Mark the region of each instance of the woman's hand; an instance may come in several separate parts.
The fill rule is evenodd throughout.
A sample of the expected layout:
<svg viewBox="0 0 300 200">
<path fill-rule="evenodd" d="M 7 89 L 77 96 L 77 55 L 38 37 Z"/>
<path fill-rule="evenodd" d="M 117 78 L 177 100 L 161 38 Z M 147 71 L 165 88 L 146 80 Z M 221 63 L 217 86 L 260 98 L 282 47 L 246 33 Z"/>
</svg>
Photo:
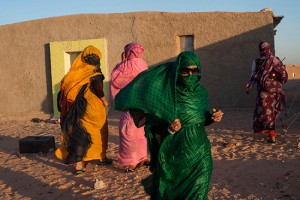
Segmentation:
<svg viewBox="0 0 300 200">
<path fill-rule="evenodd" d="M 181 128 L 181 124 L 179 119 L 175 119 L 169 124 L 168 129 L 168 130 L 174 133 L 180 130 Z"/>
<path fill-rule="evenodd" d="M 146 121 L 146 116 L 142 118 L 138 123 L 138 128 L 139 128 L 145 125 Z"/>
<path fill-rule="evenodd" d="M 101 99 L 103 103 L 103 104 L 105 107 L 109 107 L 109 103 L 105 100 L 107 99 Z"/>
<path fill-rule="evenodd" d="M 220 110 L 216 110 L 218 109 L 213 108 L 213 112 L 212 117 L 211 117 L 214 122 L 220 122 L 221 121 L 223 116 L 223 112 Z"/>
<path fill-rule="evenodd" d="M 249 94 L 251 89 L 251 85 L 248 83 L 245 88 L 245 93 L 248 95 Z"/>
<path fill-rule="evenodd" d="M 245 93 L 248 94 L 250 93 L 250 88 L 246 87 L 245 89 Z"/>
</svg>

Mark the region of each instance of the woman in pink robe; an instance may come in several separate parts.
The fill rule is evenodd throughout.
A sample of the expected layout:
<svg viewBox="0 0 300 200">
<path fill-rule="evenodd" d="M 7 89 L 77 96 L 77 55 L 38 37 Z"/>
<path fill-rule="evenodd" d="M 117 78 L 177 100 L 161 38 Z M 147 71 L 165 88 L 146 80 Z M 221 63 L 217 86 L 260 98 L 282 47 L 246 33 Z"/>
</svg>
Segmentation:
<svg viewBox="0 0 300 200">
<path fill-rule="evenodd" d="M 148 163 L 147 148 L 147 142 L 144 131 L 144 127 L 137 128 L 134 123 L 133 119 L 128 111 L 121 114 L 119 125 L 119 131 L 120 141 L 118 153 L 118 160 L 120 165 L 126 168 L 126 172 L 134 171 L 137 167 Z M 111 77 L 111 91 L 112 99 L 114 99 L 118 92 L 134 79 L 139 73 L 147 69 L 148 69 L 147 63 L 142 59 L 141 54 L 143 53 L 144 49 L 142 45 L 137 43 L 131 43 L 124 46 L 125 55 L 125 59 L 120 63 L 116 65 L 112 72 Z"/>
</svg>

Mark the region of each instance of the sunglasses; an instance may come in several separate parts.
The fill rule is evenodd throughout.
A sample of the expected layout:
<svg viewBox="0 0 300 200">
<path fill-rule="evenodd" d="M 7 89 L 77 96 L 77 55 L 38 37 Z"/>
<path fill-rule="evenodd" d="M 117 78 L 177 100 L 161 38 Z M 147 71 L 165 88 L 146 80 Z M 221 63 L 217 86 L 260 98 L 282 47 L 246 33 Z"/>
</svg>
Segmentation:
<svg viewBox="0 0 300 200">
<path fill-rule="evenodd" d="M 181 67 L 180 72 L 182 75 L 194 74 L 198 74 L 199 73 L 199 69 L 197 68 L 189 69 L 191 68 L 182 68 Z"/>
</svg>

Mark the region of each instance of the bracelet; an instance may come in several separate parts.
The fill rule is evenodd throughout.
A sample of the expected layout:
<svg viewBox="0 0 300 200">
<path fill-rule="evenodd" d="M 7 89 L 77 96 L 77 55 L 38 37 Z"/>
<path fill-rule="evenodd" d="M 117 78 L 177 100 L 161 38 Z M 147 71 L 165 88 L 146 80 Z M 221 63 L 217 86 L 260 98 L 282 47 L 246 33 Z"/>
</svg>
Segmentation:
<svg viewBox="0 0 300 200">
<path fill-rule="evenodd" d="M 168 132 L 173 135 L 174 134 L 176 133 L 174 132 L 172 132 L 169 128 L 168 126 Z"/>
</svg>

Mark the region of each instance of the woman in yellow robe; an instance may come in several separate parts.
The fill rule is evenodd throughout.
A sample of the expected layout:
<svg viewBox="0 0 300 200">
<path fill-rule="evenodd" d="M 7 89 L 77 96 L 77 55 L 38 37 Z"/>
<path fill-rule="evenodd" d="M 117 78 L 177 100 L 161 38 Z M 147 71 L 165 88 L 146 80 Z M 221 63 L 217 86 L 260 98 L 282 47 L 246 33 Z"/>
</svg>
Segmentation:
<svg viewBox="0 0 300 200">
<path fill-rule="evenodd" d="M 92 160 L 98 160 L 105 164 L 109 164 L 113 161 L 106 157 L 106 152 L 108 144 L 108 126 L 105 106 L 106 107 L 110 105 L 106 101 L 103 90 L 103 83 L 104 77 L 100 68 L 100 60 L 102 56 L 100 50 L 93 46 L 88 46 L 79 55 L 72 65 L 69 71 L 65 76 L 60 83 L 60 92 L 58 96 L 58 107 L 61 114 L 61 137 L 60 135 L 61 144 L 55 153 L 58 158 L 64 161 L 68 164 L 75 163 L 75 173 L 79 174 L 85 171 L 85 168 L 88 162 Z"/>
</svg>

